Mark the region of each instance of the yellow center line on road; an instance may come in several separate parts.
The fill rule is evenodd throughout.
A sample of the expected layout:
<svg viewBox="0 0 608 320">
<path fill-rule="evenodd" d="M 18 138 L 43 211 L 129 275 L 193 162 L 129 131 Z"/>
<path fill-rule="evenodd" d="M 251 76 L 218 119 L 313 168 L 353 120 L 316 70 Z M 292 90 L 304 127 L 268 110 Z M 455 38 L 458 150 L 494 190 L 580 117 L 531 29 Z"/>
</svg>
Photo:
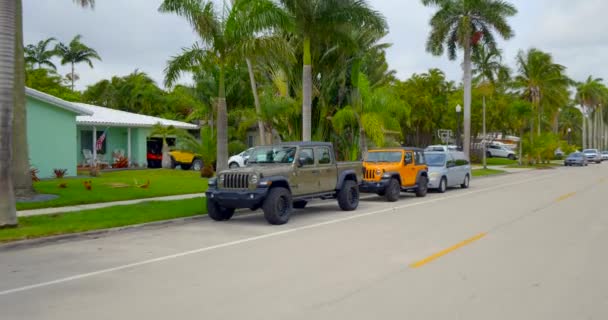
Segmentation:
<svg viewBox="0 0 608 320">
<path fill-rule="evenodd" d="M 463 241 L 451 247 L 441 251 L 426 258 L 422 260 L 415 262 L 410 265 L 411 268 L 418 268 L 423 266 L 443 256 L 456 250 L 472 243 L 479 240 L 487 235 L 487 233 L 481 233 L 469 239 Z"/>
<path fill-rule="evenodd" d="M 568 199 L 576 195 L 576 192 L 572 192 L 567 194 L 566 194 L 559 197 L 556 201 L 556 202 L 560 202 Z"/>
</svg>

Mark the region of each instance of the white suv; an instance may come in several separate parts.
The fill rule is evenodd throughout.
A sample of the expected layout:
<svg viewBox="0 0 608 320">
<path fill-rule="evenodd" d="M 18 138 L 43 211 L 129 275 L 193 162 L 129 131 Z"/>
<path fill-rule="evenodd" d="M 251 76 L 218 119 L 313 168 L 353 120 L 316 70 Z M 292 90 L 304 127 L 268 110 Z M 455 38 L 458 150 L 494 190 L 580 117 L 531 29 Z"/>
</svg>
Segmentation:
<svg viewBox="0 0 608 320">
<path fill-rule="evenodd" d="M 490 158 L 495 157 L 503 158 L 507 158 L 513 160 L 517 159 L 516 153 L 512 150 L 504 146 L 491 144 L 486 146 L 486 156 Z"/>
<path fill-rule="evenodd" d="M 233 169 L 234 168 L 244 167 L 246 166 L 246 162 L 250 155 L 251 151 L 254 148 L 250 148 L 236 155 L 230 157 L 228 162 L 229 164 L 229 168 Z"/>
</svg>

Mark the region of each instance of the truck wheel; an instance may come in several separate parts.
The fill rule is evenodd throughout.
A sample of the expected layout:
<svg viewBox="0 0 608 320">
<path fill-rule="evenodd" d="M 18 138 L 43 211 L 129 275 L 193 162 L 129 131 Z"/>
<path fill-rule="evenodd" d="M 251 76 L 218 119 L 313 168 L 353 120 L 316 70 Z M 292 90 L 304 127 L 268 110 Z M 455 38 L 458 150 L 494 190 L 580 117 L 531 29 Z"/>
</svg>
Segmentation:
<svg viewBox="0 0 608 320">
<path fill-rule="evenodd" d="M 416 189 L 416 193 L 415 191 L 416 197 L 425 197 L 427 193 L 428 187 L 428 180 L 426 177 L 422 176 L 419 179 L 418 187 Z"/>
<path fill-rule="evenodd" d="M 342 188 L 339 192 L 337 197 L 338 199 L 338 203 L 340 207 L 343 211 L 351 211 L 355 210 L 358 206 L 359 202 L 359 192 L 358 187 L 355 181 L 350 180 L 346 180 L 343 184 Z"/>
<path fill-rule="evenodd" d="M 262 208 L 264 212 L 264 215 L 268 223 L 275 225 L 281 225 L 287 223 L 289 219 L 292 212 L 292 198 L 290 192 L 286 188 L 278 187 L 270 190 L 263 204 Z"/>
<path fill-rule="evenodd" d="M 208 198 L 207 203 L 208 216 L 212 218 L 213 220 L 218 221 L 223 221 L 230 220 L 232 217 L 234 213 L 235 209 L 233 208 L 225 208 L 219 205 L 216 201 L 209 199 Z"/>
<path fill-rule="evenodd" d="M 293 208 L 300 209 L 304 209 L 306 207 L 307 203 L 307 201 L 305 200 L 299 200 L 294 202 L 293 203 Z"/>
<path fill-rule="evenodd" d="M 398 180 L 394 178 L 392 179 L 391 179 L 386 189 L 385 193 L 385 197 L 388 202 L 395 202 L 399 199 L 401 190 L 400 189 L 400 185 Z"/>
</svg>

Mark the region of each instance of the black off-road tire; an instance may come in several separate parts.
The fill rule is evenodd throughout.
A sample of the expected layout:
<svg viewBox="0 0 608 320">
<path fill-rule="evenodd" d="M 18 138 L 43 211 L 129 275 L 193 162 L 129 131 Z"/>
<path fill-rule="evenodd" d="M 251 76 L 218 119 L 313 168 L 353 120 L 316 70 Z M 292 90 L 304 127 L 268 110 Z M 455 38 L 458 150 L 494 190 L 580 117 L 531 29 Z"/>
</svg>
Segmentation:
<svg viewBox="0 0 608 320">
<path fill-rule="evenodd" d="M 462 184 L 461 183 L 461 188 L 466 189 L 470 188 L 469 187 L 470 181 L 470 176 L 467 174 L 465 177 L 465 178 Z"/>
<path fill-rule="evenodd" d="M 358 206 L 359 202 L 359 190 L 356 182 L 352 180 L 345 180 L 343 185 L 337 196 L 339 207 L 344 211 L 351 211 L 355 210 Z"/>
<path fill-rule="evenodd" d="M 216 221 L 226 221 L 231 219 L 236 209 L 232 208 L 225 208 L 219 205 L 216 201 L 209 199 L 207 199 L 207 204 L 208 216 L 212 219 Z"/>
<path fill-rule="evenodd" d="M 388 202 L 395 202 L 399 200 L 401 191 L 400 184 L 398 180 L 394 178 L 392 178 L 389 182 L 388 186 L 386 188 L 385 193 L 385 197 Z"/>
<path fill-rule="evenodd" d="M 197 171 L 201 171 L 204 165 L 203 161 L 200 159 L 194 159 L 190 167 L 191 167 L 192 170 Z"/>
<path fill-rule="evenodd" d="M 428 178 L 423 176 L 419 177 L 418 186 L 416 189 L 415 193 L 416 197 L 425 197 L 427 193 L 428 189 Z"/>
<path fill-rule="evenodd" d="M 280 225 L 284 224 L 288 222 L 293 210 L 292 203 L 292 197 L 290 192 L 287 188 L 277 187 L 270 190 L 263 204 L 262 208 L 264 212 L 265 219 L 272 225 Z"/>
<path fill-rule="evenodd" d="M 447 181 L 446 177 L 442 177 L 441 179 L 438 187 L 437 190 L 439 193 L 445 193 L 447 190 Z"/>
<path fill-rule="evenodd" d="M 304 209 L 306 206 L 308 202 L 309 201 L 303 200 L 293 201 L 293 208 L 298 209 Z"/>
</svg>

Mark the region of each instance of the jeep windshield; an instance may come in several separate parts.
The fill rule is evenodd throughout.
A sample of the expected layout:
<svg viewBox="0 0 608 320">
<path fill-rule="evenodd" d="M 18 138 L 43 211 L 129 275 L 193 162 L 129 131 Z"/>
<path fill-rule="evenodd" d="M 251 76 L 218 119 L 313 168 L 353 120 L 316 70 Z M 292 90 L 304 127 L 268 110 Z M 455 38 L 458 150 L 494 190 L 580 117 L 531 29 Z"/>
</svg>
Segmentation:
<svg viewBox="0 0 608 320">
<path fill-rule="evenodd" d="M 295 156 L 296 151 L 296 147 L 280 146 L 275 147 L 257 147 L 252 150 L 249 157 L 247 164 L 270 164 L 277 163 L 288 164 L 293 163 Z"/>
<path fill-rule="evenodd" d="M 396 152 L 372 152 L 368 153 L 367 157 L 366 162 L 377 163 L 383 162 L 388 163 L 397 163 L 401 162 L 402 154 L 403 153 L 398 151 Z"/>
<path fill-rule="evenodd" d="M 445 164 L 446 159 L 446 155 L 441 153 L 425 153 L 427 165 L 431 167 L 443 167 Z"/>
</svg>

